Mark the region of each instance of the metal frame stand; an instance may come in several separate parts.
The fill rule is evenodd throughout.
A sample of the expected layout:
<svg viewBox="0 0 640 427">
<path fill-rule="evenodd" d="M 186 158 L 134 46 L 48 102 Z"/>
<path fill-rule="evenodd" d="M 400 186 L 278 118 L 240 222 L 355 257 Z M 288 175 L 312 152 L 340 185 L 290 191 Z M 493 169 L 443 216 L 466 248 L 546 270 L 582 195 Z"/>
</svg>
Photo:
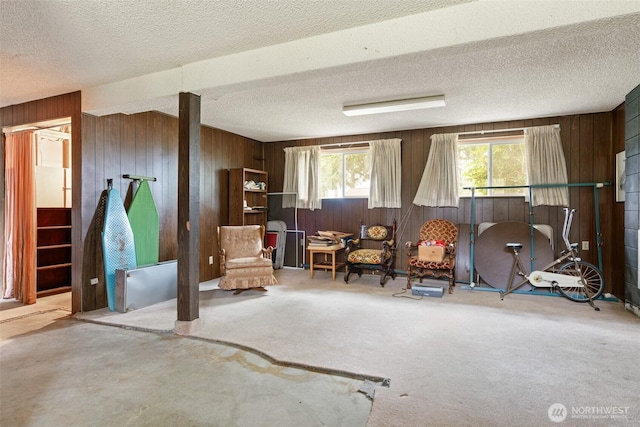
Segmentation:
<svg viewBox="0 0 640 427">
<path fill-rule="evenodd" d="M 495 186 L 473 187 L 464 187 L 465 190 L 471 190 L 471 207 L 470 230 L 470 277 L 471 287 L 475 286 L 474 278 L 475 240 L 475 189 L 504 189 L 529 188 L 529 214 L 530 236 L 531 258 L 531 271 L 534 270 L 534 218 L 532 199 L 533 201 L 533 189 L 538 188 L 578 187 L 592 187 L 594 190 L 594 201 L 596 232 L 596 240 L 598 263 L 598 268 L 603 271 L 602 260 L 602 236 L 600 226 L 599 199 L 598 190 L 606 186 L 610 186 L 611 182 L 598 183 L 593 182 L 589 183 L 548 184 L 537 184 L 517 186 Z"/>
</svg>

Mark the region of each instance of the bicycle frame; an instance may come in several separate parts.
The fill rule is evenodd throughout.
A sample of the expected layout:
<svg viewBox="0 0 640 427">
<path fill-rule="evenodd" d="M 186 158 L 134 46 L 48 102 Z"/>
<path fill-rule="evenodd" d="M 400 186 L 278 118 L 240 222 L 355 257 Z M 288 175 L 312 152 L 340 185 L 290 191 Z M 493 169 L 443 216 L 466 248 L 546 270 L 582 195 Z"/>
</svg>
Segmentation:
<svg viewBox="0 0 640 427">
<path fill-rule="evenodd" d="M 577 252 L 577 244 L 570 244 L 568 237 L 575 210 L 574 208 L 569 212 L 568 208 L 564 208 L 565 216 L 562 233 L 562 238 L 567 249 L 562 252 L 561 256 L 545 266 L 541 270 L 533 271 L 528 275 L 524 273 L 524 269 L 518 251 L 522 248 L 522 244 L 518 243 L 507 243 L 507 246 L 513 250 L 514 260 L 509 278 L 508 290 L 500 292 L 501 298 L 518 289 L 529 282 L 534 288 L 549 288 L 556 289 L 559 287 L 565 287 L 580 288 L 586 293 L 589 303 L 594 309 L 599 310 L 594 304 L 591 292 L 583 275 L 580 266 L 580 259 Z M 570 275 L 557 272 L 555 267 L 559 265 L 565 265 L 566 262 L 573 262 L 575 270 L 579 275 Z M 513 286 L 513 281 L 515 277 L 516 273 L 525 278 Z"/>
</svg>

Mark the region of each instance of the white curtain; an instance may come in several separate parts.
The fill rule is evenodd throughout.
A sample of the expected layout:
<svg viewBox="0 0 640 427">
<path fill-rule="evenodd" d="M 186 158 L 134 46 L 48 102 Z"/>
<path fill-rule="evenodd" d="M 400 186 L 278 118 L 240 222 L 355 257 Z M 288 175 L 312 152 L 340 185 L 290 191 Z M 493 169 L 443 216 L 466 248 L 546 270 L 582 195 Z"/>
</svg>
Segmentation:
<svg viewBox="0 0 640 427">
<path fill-rule="evenodd" d="M 413 202 L 415 205 L 442 207 L 458 207 L 459 199 L 457 177 L 457 142 L 458 138 L 457 134 L 436 134 L 431 136 L 431 145 L 428 158 L 419 187 Z"/>
<path fill-rule="evenodd" d="M 285 164 L 283 188 L 283 192 L 297 193 L 294 195 L 284 195 L 282 204 L 283 208 L 287 208 L 294 207 L 313 210 L 321 208 L 320 184 L 319 179 L 319 168 L 320 150 L 318 146 L 310 146 L 306 147 L 288 147 L 284 149 L 285 153 Z"/>
<path fill-rule="evenodd" d="M 560 134 L 560 129 L 556 126 L 543 126 L 525 129 L 525 146 L 527 158 L 528 185 L 543 184 L 564 184 L 568 183 L 566 164 Z M 568 187 L 534 188 L 532 192 L 533 197 L 532 206 L 544 205 L 557 206 L 569 206 Z"/>
<path fill-rule="evenodd" d="M 370 190 L 368 202 L 368 209 L 379 207 L 388 208 L 401 208 L 401 139 L 389 139 L 387 140 L 370 141 L 371 176 L 370 174 Z"/>
</svg>

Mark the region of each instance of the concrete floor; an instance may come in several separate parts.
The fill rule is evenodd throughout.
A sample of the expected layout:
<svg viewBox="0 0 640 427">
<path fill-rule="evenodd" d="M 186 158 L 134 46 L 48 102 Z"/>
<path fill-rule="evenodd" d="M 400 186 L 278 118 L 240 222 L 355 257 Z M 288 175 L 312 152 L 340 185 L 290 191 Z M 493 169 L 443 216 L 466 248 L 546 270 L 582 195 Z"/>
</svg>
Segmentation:
<svg viewBox="0 0 640 427">
<path fill-rule="evenodd" d="M 549 411 L 562 404 L 566 409 L 563 426 L 602 425 L 638 425 L 640 410 L 638 399 L 640 339 L 640 319 L 627 311 L 620 301 L 598 301 L 601 311 L 557 297 L 511 293 L 503 302 L 495 292 L 459 288 L 441 298 L 415 298 L 405 291 L 406 279 L 391 280 L 381 288 L 377 276 L 363 275 L 345 284 L 341 278 L 333 281 L 329 272 L 319 272 L 310 280 L 308 271 L 289 269 L 275 271 L 279 284 L 267 292 L 249 291 L 238 295 L 201 284 L 199 299 L 201 329 L 192 331 L 189 337 L 174 335 L 176 299 L 124 313 L 110 312 L 106 308 L 76 315 L 81 321 L 65 318 L 69 312 L 54 305 L 6 317 L 0 303 L 0 382 L 0 425 L 206 425 L 225 426 L 260 425 L 404 427 L 445 426 L 530 426 L 555 425 Z M 389 379 L 389 383 L 367 383 L 376 394 L 372 403 L 356 390 L 363 382 L 348 380 L 340 373 L 351 373 L 349 378 Z M 11 330 L 27 320 L 31 323 L 29 331 Z M 592 409 L 622 413 L 584 414 Z"/>
<path fill-rule="evenodd" d="M 236 348 L 172 334 L 153 333 L 83 322 L 73 319 L 59 296 L 40 299 L 36 305 L 27 307 L 5 302 L 1 304 L 0 329 L 0 425 L 5 426 L 179 426 L 365 426 L 373 403 L 359 390 L 363 381 L 275 365 L 256 355 Z"/>
</svg>

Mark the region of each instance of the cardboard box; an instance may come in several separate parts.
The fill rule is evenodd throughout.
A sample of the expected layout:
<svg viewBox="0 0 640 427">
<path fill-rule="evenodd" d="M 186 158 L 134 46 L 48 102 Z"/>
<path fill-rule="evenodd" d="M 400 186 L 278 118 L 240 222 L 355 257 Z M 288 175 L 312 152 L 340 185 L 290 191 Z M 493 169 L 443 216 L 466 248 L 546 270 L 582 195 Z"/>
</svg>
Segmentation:
<svg viewBox="0 0 640 427">
<path fill-rule="evenodd" d="M 433 245 L 431 246 L 418 246 L 418 259 L 422 261 L 435 262 L 442 262 L 444 258 L 445 252 L 445 248 L 442 246 Z"/>
</svg>

